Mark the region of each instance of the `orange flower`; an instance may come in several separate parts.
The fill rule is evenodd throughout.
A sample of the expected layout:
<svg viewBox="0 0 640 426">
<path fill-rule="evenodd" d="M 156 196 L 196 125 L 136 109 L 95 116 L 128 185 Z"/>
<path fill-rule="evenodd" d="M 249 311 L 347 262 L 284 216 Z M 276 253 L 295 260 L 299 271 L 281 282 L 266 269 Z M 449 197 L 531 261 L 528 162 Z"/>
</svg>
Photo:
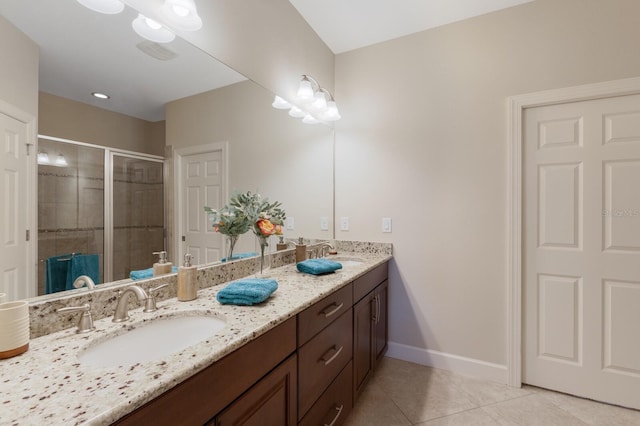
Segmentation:
<svg viewBox="0 0 640 426">
<path fill-rule="evenodd" d="M 276 226 L 268 220 L 266 219 L 260 219 L 257 221 L 257 225 L 262 235 L 267 236 L 273 235 L 276 231 Z"/>
</svg>

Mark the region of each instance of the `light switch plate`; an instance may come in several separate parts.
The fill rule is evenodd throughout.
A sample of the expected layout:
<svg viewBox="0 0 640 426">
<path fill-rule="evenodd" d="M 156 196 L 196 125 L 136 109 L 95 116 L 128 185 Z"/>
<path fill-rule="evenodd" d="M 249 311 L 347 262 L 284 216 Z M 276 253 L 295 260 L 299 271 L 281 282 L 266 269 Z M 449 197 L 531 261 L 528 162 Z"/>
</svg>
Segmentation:
<svg viewBox="0 0 640 426">
<path fill-rule="evenodd" d="M 321 217 L 320 220 L 320 229 L 323 230 L 328 230 L 328 218 L 326 217 Z"/>
<path fill-rule="evenodd" d="M 289 230 L 294 230 L 295 228 L 295 222 L 293 217 L 287 217 L 286 222 L 286 229 Z"/>
<path fill-rule="evenodd" d="M 349 217 L 341 217 L 340 222 L 340 230 L 343 231 L 348 231 L 349 229 Z"/>
<path fill-rule="evenodd" d="M 385 233 L 391 233 L 392 231 L 392 221 L 390 217 L 383 217 L 382 220 L 382 232 Z"/>
</svg>

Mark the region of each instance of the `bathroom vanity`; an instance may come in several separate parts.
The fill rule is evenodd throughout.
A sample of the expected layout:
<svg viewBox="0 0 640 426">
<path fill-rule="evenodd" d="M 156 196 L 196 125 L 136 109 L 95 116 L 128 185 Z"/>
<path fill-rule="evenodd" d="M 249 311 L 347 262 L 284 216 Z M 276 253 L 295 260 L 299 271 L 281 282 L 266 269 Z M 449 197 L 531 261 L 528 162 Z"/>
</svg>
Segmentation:
<svg viewBox="0 0 640 426">
<path fill-rule="evenodd" d="M 73 329 L 66 329 L 31 340 L 30 350 L 21 356 L 2 361 L 3 379 L 0 383 L 0 423 L 121 424 L 234 424 L 289 425 L 342 424 L 348 415 L 356 398 L 386 347 L 386 309 L 387 265 L 392 256 L 389 252 L 353 252 L 349 254 L 362 260 L 359 264 L 350 263 L 338 272 L 322 276 L 300 274 L 292 263 L 272 270 L 272 277 L 278 281 L 279 289 L 263 304 L 249 307 L 221 305 L 214 298 L 224 284 L 201 289 L 196 300 L 187 303 L 171 299 L 158 302 L 158 312 L 145 313 L 135 305 L 130 312 L 131 320 L 122 325 L 112 323 L 110 318 L 96 320 L 96 331 L 80 335 Z M 90 367 L 78 361 L 78 354 L 96 342 L 148 322 L 175 315 L 190 315 L 194 313 L 214 315 L 226 321 L 226 326 L 208 339 L 167 357 L 118 367 Z"/>
</svg>

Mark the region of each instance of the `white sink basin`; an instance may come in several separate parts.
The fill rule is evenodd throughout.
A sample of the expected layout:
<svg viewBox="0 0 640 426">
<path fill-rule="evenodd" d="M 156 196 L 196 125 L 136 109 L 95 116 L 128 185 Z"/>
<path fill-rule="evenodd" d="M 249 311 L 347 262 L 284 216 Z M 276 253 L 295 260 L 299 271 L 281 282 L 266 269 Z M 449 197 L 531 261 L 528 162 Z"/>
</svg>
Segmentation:
<svg viewBox="0 0 640 426">
<path fill-rule="evenodd" d="M 327 259 L 332 260 L 338 262 L 342 264 L 344 268 L 348 268 L 349 267 L 362 265 L 364 262 L 364 260 L 359 258 L 351 257 L 335 256 L 337 257 L 327 257 Z"/>
<path fill-rule="evenodd" d="M 127 366 L 138 363 L 156 360 L 181 351 L 188 347 L 204 341 L 226 326 L 226 321 L 218 317 L 202 314 L 194 316 L 173 316 L 154 320 L 147 323 L 142 323 L 137 327 L 123 333 L 109 337 L 97 343 L 91 344 L 78 355 L 79 362 L 84 366 L 103 367 Z"/>
</svg>

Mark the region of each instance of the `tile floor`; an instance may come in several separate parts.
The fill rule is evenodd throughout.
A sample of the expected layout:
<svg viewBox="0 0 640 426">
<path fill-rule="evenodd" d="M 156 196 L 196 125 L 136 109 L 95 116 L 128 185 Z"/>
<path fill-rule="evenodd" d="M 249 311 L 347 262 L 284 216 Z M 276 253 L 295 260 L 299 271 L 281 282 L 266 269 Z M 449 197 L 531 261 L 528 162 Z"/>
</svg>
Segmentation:
<svg viewBox="0 0 640 426">
<path fill-rule="evenodd" d="M 528 386 L 521 389 L 465 377 L 446 371 L 385 357 L 363 392 L 346 423 L 347 426 L 397 426 L 414 425 L 421 426 L 462 425 L 530 425 L 551 426 L 560 425 L 623 426 L 640 425 L 640 411 L 613 406 Z"/>
</svg>

